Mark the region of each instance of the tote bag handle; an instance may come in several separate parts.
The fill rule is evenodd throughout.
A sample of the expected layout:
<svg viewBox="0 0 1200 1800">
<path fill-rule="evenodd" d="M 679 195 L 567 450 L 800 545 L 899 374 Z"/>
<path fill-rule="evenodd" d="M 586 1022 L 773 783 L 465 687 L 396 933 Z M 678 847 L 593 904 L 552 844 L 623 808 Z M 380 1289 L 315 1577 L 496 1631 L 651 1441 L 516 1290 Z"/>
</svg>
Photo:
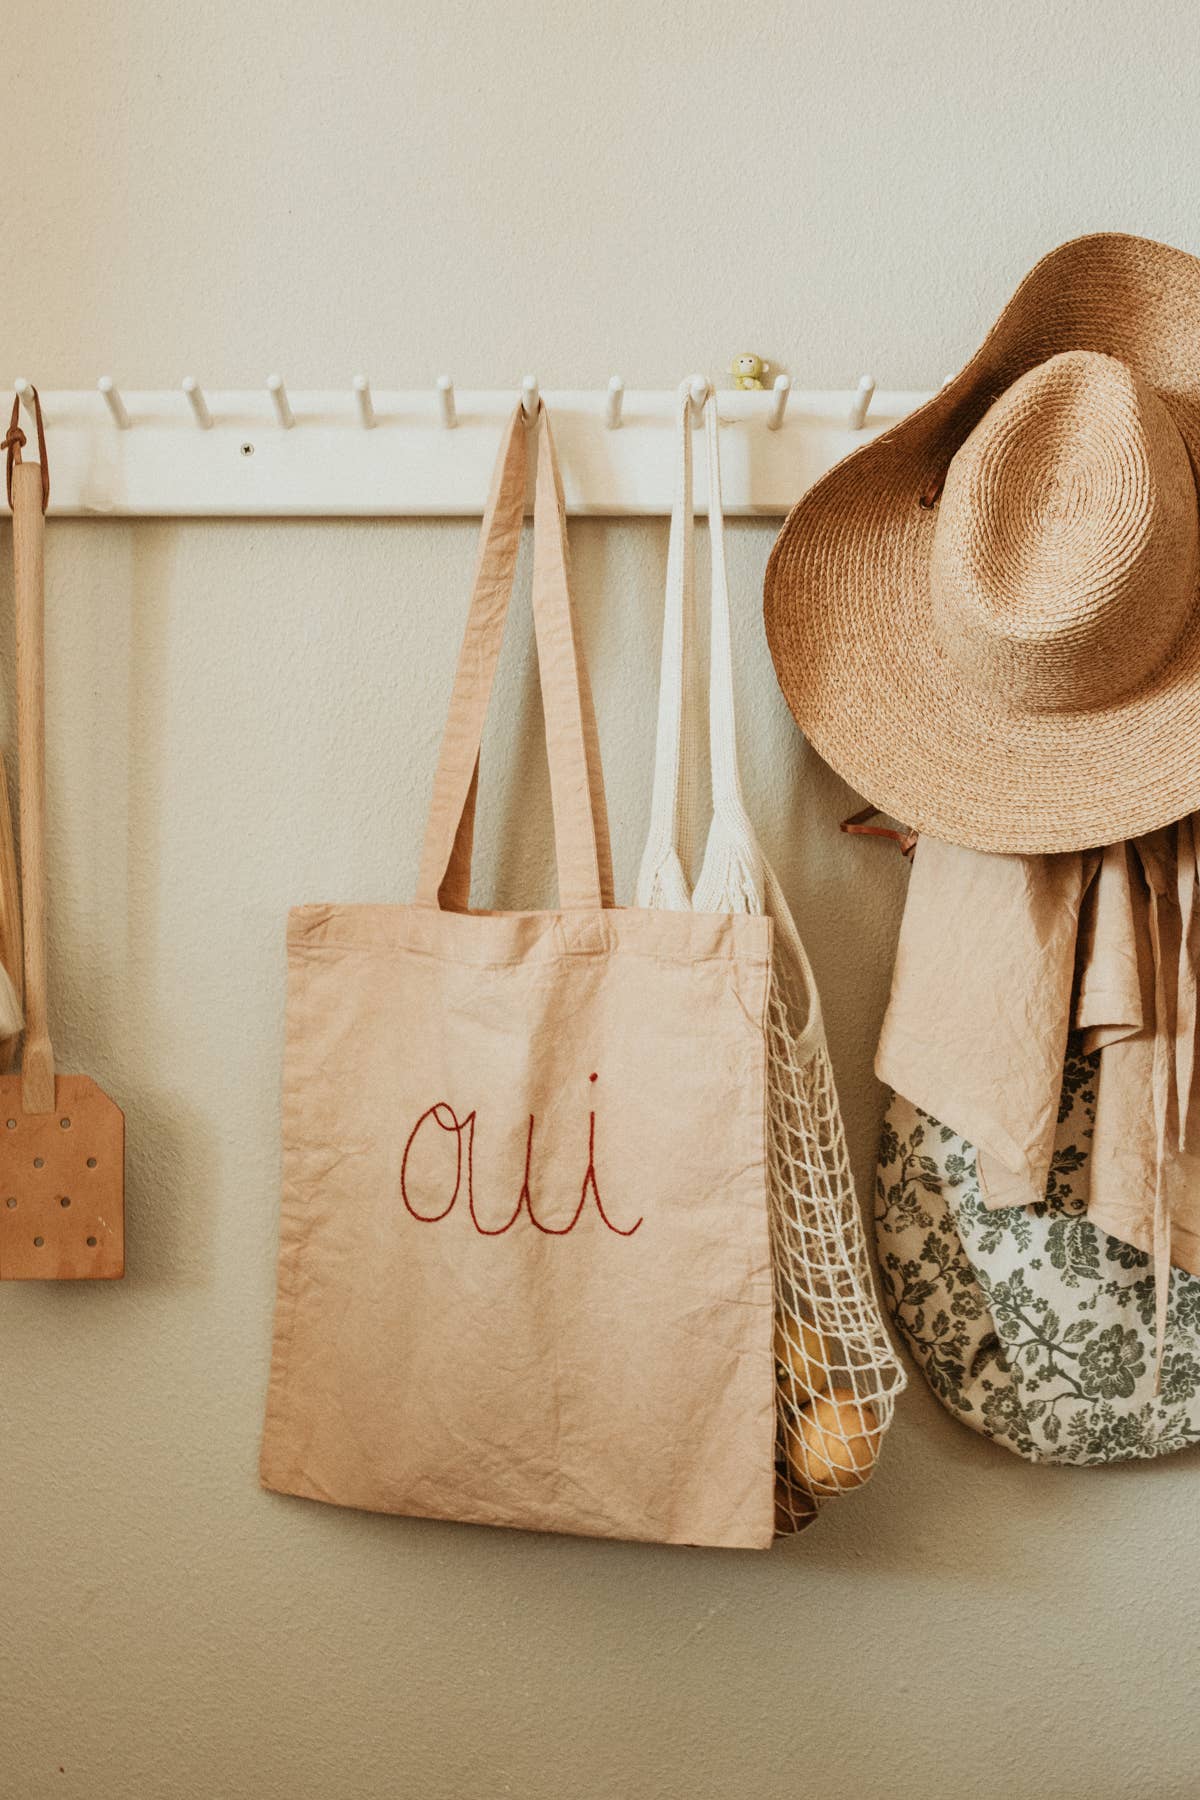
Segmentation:
<svg viewBox="0 0 1200 1800">
<path fill-rule="evenodd" d="M 637 886 L 638 906 L 707 912 L 738 911 L 767 914 L 775 925 L 775 958 L 785 967 L 796 1006 L 796 1053 L 805 1057 L 824 1035 L 820 1003 L 810 964 L 777 876 L 763 855 L 745 805 L 738 764 L 729 594 L 725 552 L 717 399 L 710 389 L 703 412 L 708 479 L 711 613 L 708 707 L 712 810 L 702 864 L 693 893 L 688 876 L 697 836 L 695 774 L 699 748 L 695 723 L 698 704 L 695 641 L 695 580 L 691 402 L 686 385 L 680 392 L 677 482 L 668 552 L 658 726 L 651 820 Z"/>
<path fill-rule="evenodd" d="M 509 608 L 524 515 L 528 439 L 536 434 L 538 454 L 534 512 L 533 611 L 553 810 L 560 907 L 563 911 L 594 910 L 614 904 L 607 817 L 592 695 L 581 655 L 570 593 L 565 512 L 549 417 L 541 404 L 535 426 L 527 427 L 522 406 L 515 408 L 499 453 L 482 528 L 472 593 L 434 784 L 416 892 L 417 905 L 461 911 L 468 908 L 481 740 Z"/>
<path fill-rule="evenodd" d="M 678 392 L 676 430 L 678 450 L 675 487 L 669 533 L 660 670 L 660 685 L 650 822 L 637 885 L 637 906 L 689 910 L 691 905 L 689 872 L 694 851 L 695 804 L 691 789 L 698 760 L 695 727 L 697 705 L 694 645 L 695 625 L 693 500 L 693 470 L 690 390 L 685 382 Z"/>
<path fill-rule="evenodd" d="M 692 429 L 690 389 L 685 383 L 678 394 L 676 486 L 669 537 L 654 778 L 650 825 L 638 883 L 638 904 L 682 910 L 693 906 L 689 874 L 697 841 L 696 775 L 700 753 L 696 723 L 699 708 L 696 630 Z M 710 558 L 709 758 L 713 815 L 736 834 L 744 820 L 747 860 L 756 865 L 760 858 L 746 814 L 737 759 L 731 637 L 716 399 L 711 390 L 704 407 Z"/>
</svg>

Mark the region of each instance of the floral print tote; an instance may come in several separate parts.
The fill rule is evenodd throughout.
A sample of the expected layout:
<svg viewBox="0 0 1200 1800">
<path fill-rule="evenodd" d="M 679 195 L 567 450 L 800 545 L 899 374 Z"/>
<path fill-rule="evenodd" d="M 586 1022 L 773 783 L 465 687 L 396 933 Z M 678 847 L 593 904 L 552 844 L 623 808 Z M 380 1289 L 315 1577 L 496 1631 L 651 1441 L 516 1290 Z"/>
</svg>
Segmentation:
<svg viewBox="0 0 1200 1800">
<path fill-rule="evenodd" d="M 1071 1049 L 1066 1061 L 1055 1150 L 1044 1203 L 989 1211 L 981 1200 L 973 1146 L 900 1096 L 893 1095 L 883 1128 L 878 1161 L 876 1224 L 882 1292 L 894 1318 L 935 1394 L 963 1423 L 1032 1462 L 1095 1464 L 1166 1455 L 1200 1441 L 1200 1279 L 1173 1268 L 1160 1392 L 1154 1394 L 1155 1282 L 1149 1256 L 1101 1232 L 1086 1219 L 1089 1148 L 1094 1118 L 1098 1059 Z"/>
</svg>

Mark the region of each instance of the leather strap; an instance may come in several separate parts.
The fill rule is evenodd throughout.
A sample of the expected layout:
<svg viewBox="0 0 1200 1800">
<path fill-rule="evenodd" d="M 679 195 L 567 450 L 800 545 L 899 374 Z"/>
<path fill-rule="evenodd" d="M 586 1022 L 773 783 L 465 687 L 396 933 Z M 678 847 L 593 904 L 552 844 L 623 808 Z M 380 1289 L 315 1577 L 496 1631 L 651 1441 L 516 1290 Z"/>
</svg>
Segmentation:
<svg viewBox="0 0 1200 1800">
<path fill-rule="evenodd" d="M 849 835 L 866 835 L 894 841 L 906 857 L 912 856 L 920 834 L 911 830 L 899 830 L 884 826 L 869 824 L 869 820 L 883 816 L 877 808 L 868 806 L 840 822 L 839 829 Z"/>
<path fill-rule="evenodd" d="M 20 396 L 14 396 L 8 430 L 0 445 L 6 453 L 6 493 L 10 510 L 12 503 L 14 465 L 22 461 L 21 452 L 28 440 L 20 425 Z M 44 424 L 39 395 L 36 388 L 31 388 L 35 418 L 41 473 L 42 507 L 43 514 L 47 511 L 50 493 L 50 478 Z"/>
</svg>

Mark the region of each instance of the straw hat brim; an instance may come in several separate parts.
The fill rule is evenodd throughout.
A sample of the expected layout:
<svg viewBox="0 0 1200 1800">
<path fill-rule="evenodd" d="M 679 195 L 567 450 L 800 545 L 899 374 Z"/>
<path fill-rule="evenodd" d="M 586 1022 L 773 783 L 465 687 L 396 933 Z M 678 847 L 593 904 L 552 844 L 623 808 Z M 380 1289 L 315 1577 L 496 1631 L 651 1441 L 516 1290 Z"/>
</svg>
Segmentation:
<svg viewBox="0 0 1200 1800">
<path fill-rule="evenodd" d="M 919 502 L 990 405 L 1025 372 L 1064 350 L 1095 350 L 1124 361 L 1156 389 L 1184 439 L 1195 476 L 1200 467 L 1200 259 L 1149 240 L 1105 233 L 1076 240 L 1049 254 L 1026 278 L 976 355 L 931 401 L 825 475 L 792 509 L 771 554 L 765 580 L 765 627 L 781 687 L 799 726 L 822 757 L 865 799 L 913 828 L 950 842 L 989 851 L 1033 853 L 1074 850 L 1140 835 L 1200 808 L 1200 587 L 1169 660 L 1142 687 L 1115 704 L 1076 712 L 1016 714 L 1002 695 L 972 694 L 939 651 L 932 620 L 929 567 L 937 513 Z"/>
</svg>

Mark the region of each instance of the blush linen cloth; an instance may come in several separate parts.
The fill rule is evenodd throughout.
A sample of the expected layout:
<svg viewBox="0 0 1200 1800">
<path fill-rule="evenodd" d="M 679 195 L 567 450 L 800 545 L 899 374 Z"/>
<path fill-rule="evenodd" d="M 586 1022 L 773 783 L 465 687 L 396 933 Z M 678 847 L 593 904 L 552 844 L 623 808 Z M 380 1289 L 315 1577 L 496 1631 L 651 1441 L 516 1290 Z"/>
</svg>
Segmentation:
<svg viewBox="0 0 1200 1800">
<path fill-rule="evenodd" d="M 528 434 L 518 408 L 501 449 L 437 775 L 414 905 L 301 906 L 290 915 L 283 1099 L 283 1166 L 278 1301 L 260 1475 L 269 1489 L 371 1510 L 608 1537 L 765 1549 L 773 1539 L 775 1404 L 765 1145 L 767 1004 L 772 924 L 765 918 L 615 908 L 594 716 L 570 603 L 562 500 L 546 412 Z M 527 439 L 538 439 L 533 592 L 559 879 L 557 911 L 494 914 L 469 911 L 470 864 L 480 742 L 516 566 L 525 500 Z"/>
<path fill-rule="evenodd" d="M 1162 1343 L 1170 1263 L 1200 1275 L 1200 1105 L 1197 1101 L 1197 961 L 1200 950 L 1197 829 L 1194 815 L 1169 828 L 1100 850 L 1041 856 L 1008 856 L 972 851 L 923 836 L 916 847 L 891 992 L 875 1063 L 881 1081 L 976 1145 L 983 1202 L 993 1208 L 1042 1201 L 1052 1156 L 1068 1033 L 1077 1030 L 1083 1050 L 1100 1053 L 1087 1215 L 1101 1230 L 1154 1256 Z"/>
</svg>

